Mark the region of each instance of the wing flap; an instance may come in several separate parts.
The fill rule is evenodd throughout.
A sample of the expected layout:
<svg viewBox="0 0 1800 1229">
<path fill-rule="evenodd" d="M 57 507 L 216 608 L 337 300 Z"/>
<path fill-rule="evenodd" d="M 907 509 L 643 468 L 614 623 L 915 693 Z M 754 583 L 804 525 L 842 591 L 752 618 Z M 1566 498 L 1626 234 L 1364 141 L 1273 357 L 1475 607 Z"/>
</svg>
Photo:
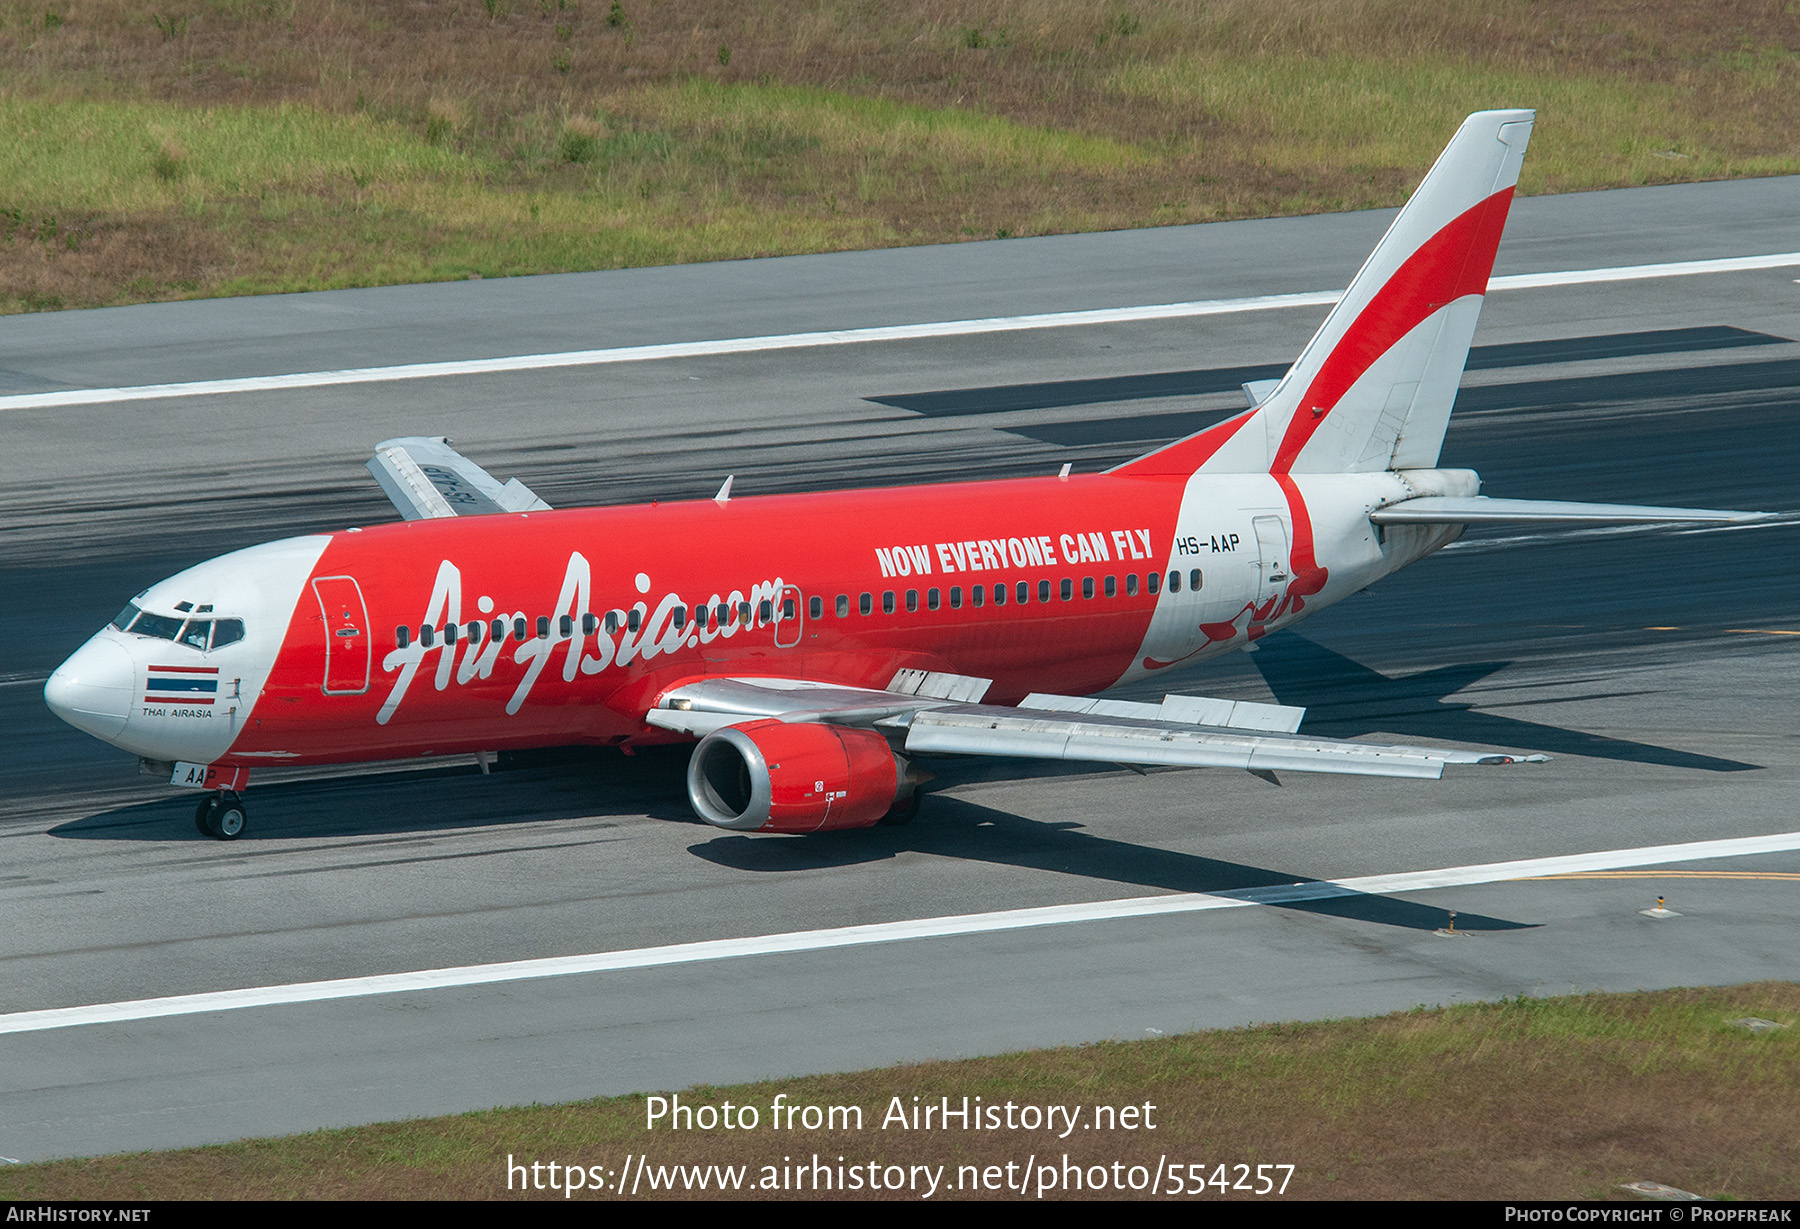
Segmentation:
<svg viewBox="0 0 1800 1229">
<path fill-rule="evenodd" d="M 978 712 L 938 709 L 916 712 L 906 730 L 906 750 L 925 753 L 1014 756 L 1027 758 L 1144 765 L 1226 767 L 1262 772 L 1280 770 L 1437 779 L 1448 763 L 1489 764 L 1541 760 L 1547 757 L 1354 742 L 1279 734 L 1254 734 L 1237 730 L 1175 727 L 1123 720 L 1079 721 L 1008 714 L 1005 710 Z"/>
<path fill-rule="evenodd" d="M 895 693 L 930 698 L 979 703 L 993 683 L 991 679 L 940 672 L 929 672 L 912 669 L 900 669 L 889 684 L 887 690 Z"/>
<path fill-rule="evenodd" d="M 551 507 L 515 477 L 503 484 L 450 446 L 445 437 L 401 437 L 381 442 L 366 465 L 405 520 L 435 519 L 459 515 L 483 515 L 510 512 L 548 511 Z"/>
<path fill-rule="evenodd" d="M 1436 779 L 1446 764 L 1500 764 L 1544 760 L 1541 755 L 1369 743 L 1308 737 L 1295 733 L 1304 709 L 1197 697 L 1167 696 L 1161 705 L 1037 694 L 1016 708 L 789 679 L 719 678 L 691 682 L 666 691 L 645 718 L 650 725 L 698 736 L 741 722 L 770 718 L 876 729 L 914 753 L 982 755 L 1137 765 L 1239 768 L 1261 773 L 1283 770 Z M 1211 717 L 1207 723 L 1180 720 L 1185 714 Z"/>
<path fill-rule="evenodd" d="M 1137 702 L 1033 693 L 1020 702 L 1020 709 L 1082 713 L 1190 725 L 1263 730 L 1273 732 L 1292 733 L 1298 730 L 1306 710 L 1298 707 L 1191 696 L 1167 695 L 1159 705 Z"/>
<path fill-rule="evenodd" d="M 1378 525 L 1413 524 L 1494 524 L 1521 523 L 1608 524 L 1691 522 L 1708 523 L 1746 523 L 1767 518 L 1770 513 L 1648 506 L 1498 498 L 1479 496 L 1427 496 L 1407 500 L 1372 511 L 1369 520 Z"/>
</svg>

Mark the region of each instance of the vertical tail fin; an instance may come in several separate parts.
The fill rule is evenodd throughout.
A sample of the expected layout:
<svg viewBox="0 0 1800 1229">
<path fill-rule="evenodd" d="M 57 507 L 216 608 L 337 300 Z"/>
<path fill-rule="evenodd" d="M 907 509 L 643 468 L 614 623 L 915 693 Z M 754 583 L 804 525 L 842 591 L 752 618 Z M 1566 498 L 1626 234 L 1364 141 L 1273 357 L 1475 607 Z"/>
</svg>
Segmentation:
<svg viewBox="0 0 1800 1229">
<path fill-rule="evenodd" d="M 1292 368 L 1253 414 L 1201 433 L 1119 467 L 1115 473 L 1191 473 L 1201 468 L 1240 472 L 1264 468 L 1277 473 L 1338 472 L 1435 466 L 1534 119 L 1534 111 L 1479 112 L 1467 118 Z"/>
</svg>

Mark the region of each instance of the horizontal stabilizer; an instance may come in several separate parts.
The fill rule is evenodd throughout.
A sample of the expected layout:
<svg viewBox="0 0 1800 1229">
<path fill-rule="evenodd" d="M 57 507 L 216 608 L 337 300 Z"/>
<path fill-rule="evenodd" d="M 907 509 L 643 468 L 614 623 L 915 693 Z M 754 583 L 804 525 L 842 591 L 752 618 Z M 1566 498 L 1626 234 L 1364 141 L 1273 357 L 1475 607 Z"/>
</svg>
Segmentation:
<svg viewBox="0 0 1800 1229">
<path fill-rule="evenodd" d="M 502 484 L 476 464 L 453 449 L 445 437 L 402 437 L 381 442 L 367 466 L 406 521 L 455 516 L 550 510 L 550 506 L 516 478 Z"/>
<path fill-rule="evenodd" d="M 1478 497 L 1433 496 L 1406 500 L 1371 512 L 1370 521 L 1378 525 L 1423 524 L 1493 524 L 1522 523 L 1609 524 L 1690 522 L 1707 523 L 1746 523 L 1767 518 L 1770 513 L 1646 506 Z"/>
<path fill-rule="evenodd" d="M 1279 379 L 1270 379 L 1247 382 L 1241 385 L 1251 407 L 1259 406 L 1274 392 L 1281 382 Z"/>
</svg>

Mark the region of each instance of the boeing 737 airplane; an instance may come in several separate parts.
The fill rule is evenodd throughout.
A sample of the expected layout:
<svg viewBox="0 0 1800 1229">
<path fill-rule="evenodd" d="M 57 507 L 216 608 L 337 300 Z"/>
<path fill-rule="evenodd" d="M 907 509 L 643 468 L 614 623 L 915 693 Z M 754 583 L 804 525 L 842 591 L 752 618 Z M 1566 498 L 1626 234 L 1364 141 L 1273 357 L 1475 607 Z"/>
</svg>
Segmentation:
<svg viewBox="0 0 1800 1229">
<path fill-rule="evenodd" d="M 44 697 L 62 720 L 134 754 L 175 783 L 204 791 L 195 818 L 203 833 L 232 840 L 246 829 L 245 787 L 257 767 L 468 754 L 574 744 L 625 746 L 698 739 L 688 772 L 689 800 L 702 819 L 728 829 L 799 833 L 906 821 L 918 805 L 919 757 L 951 754 L 1438 778 L 1446 764 L 1507 764 L 1543 756 L 1311 738 L 1298 732 L 1303 709 L 1175 694 L 1156 705 L 1082 697 L 1250 644 L 1436 551 L 1475 523 L 1733 521 L 1760 514 L 1482 498 L 1474 471 L 1439 468 L 1438 457 L 1535 115 L 1522 109 L 1470 115 L 1289 372 L 1271 387 L 1250 386 L 1247 412 L 1101 474 L 733 499 L 730 479 L 710 501 L 553 511 L 517 479 L 501 484 L 437 437 L 384 441 L 368 464 L 404 520 L 256 546 L 204 562 L 144 590 L 50 676 Z"/>
</svg>

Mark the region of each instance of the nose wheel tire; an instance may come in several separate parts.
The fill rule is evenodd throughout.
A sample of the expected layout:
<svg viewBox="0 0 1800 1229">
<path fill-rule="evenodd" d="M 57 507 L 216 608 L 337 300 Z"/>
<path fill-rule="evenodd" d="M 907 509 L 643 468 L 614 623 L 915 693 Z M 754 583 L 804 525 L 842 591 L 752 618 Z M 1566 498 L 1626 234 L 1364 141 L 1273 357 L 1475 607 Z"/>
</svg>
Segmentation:
<svg viewBox="0 0 1800 1229">
<path fill-rule="evenodd" d="M 242 835 L 247 825 L 247 808 L 240 796 L 227 791 L 212 796 L 202 802 L 196 812 L 196 825 L 203 834 L 218 840 L 234 840 Z"/>
</svg>

